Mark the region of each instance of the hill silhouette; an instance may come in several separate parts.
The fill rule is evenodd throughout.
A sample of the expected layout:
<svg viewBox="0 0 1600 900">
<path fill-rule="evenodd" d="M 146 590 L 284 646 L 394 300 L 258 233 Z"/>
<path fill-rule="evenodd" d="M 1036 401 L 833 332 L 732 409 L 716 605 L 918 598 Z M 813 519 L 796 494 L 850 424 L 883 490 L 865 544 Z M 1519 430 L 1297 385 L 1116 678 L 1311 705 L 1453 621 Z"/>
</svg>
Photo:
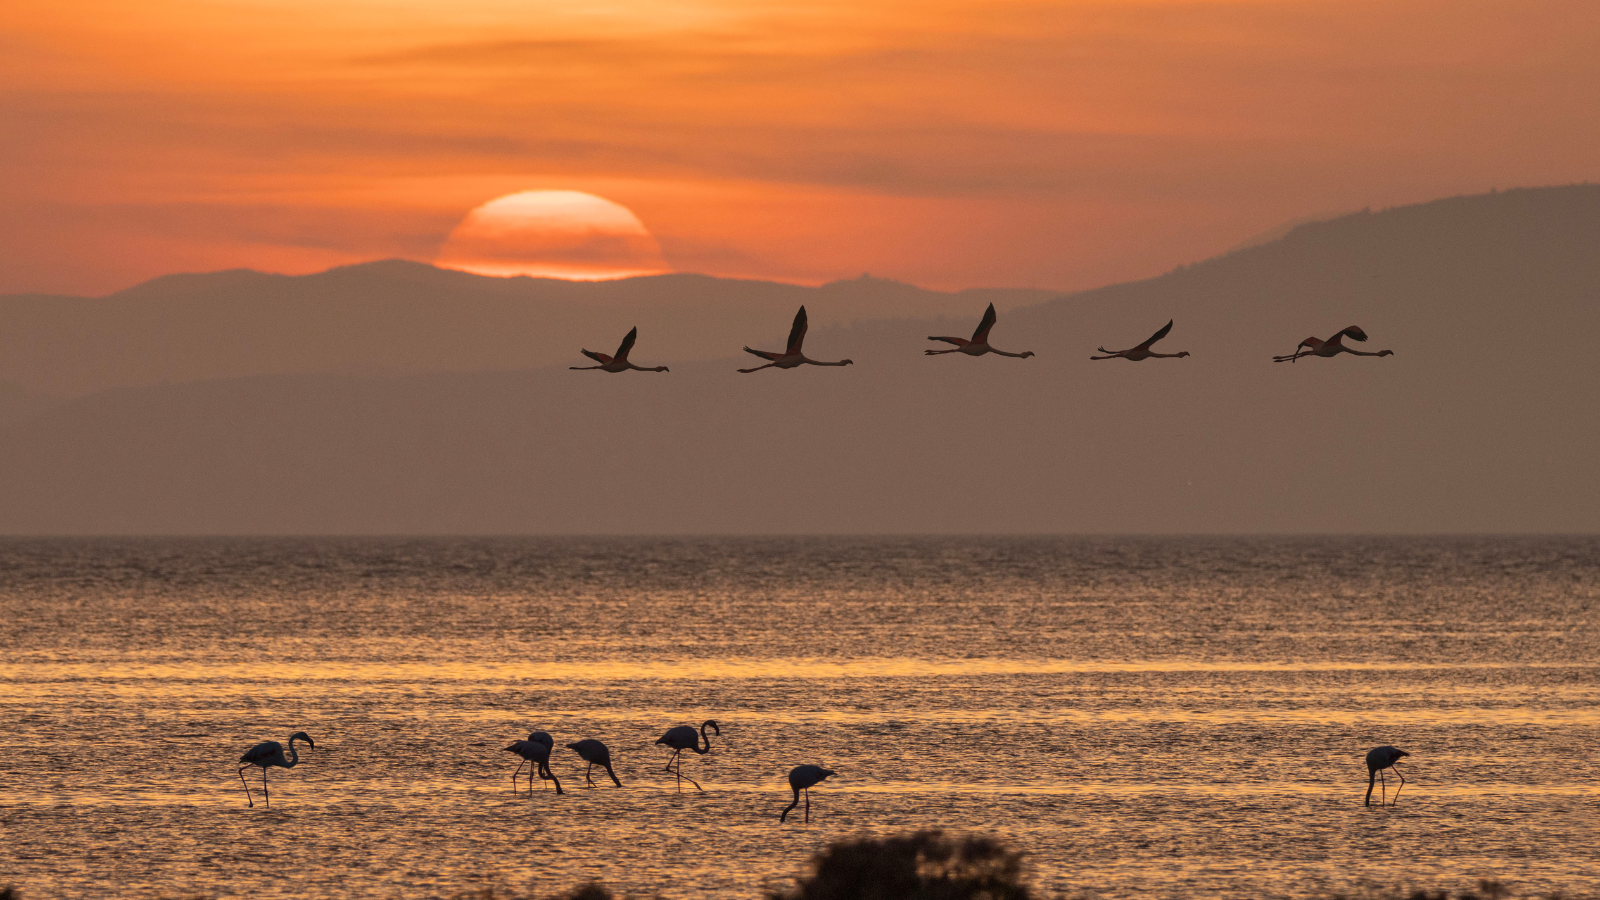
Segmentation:
<svg viewBox="0 0 1600 900">
<path fill-rule="evenodd" d="M 866 316 L 847 326 L 814 328 L 806 347 L 817 358 L 854 357 L 855 367 L 733 374 L 747 359 L 646 358 L 672 364 L 671 374 L 604 375 L 553 368 L 403 375 L 298 373 L 121 388 L 48 405 L 0 430 L 0 530 L 13 533 L 1354 532 L 1592 532 L 1600 529 L 1600 471 L 1591 461 L 1600 431 L 1588 410 L 1600 384 L 1600 362 L 1583 344 L 1600 327 L 1600 187 L 1574 186 L 1458 198 L 1302 225 L 1280 239 L 1139 282 L 1079 293 L 1003 313 L 991 339 L 1005 350 L 1037 350 L 1036 359 L 922 357 L 927 333 L 967 333 L 974 322 Z M 1309 334 L 1324 337 L 1349 324 L 1359 324 L 1394 357 L 1270 362 Z M 1161 349 L 1195 354 L 1182 360 L 1088 362 L 1096 346 L 1119 349 L 1138 343 L 1171 317 L 1177 322 Z"/>
</svg>

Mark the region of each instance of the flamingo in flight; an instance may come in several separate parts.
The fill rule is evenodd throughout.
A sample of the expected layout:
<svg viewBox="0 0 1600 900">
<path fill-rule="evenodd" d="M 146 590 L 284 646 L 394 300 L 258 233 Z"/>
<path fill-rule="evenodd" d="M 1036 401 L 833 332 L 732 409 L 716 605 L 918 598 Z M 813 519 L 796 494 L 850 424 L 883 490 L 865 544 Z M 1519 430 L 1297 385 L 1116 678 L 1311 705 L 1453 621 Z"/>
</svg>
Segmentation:
<svg viewBox="0 0 1600 900">
<path fill-rule="evenodd" d="M 288 755 L 286 758 L 284 746 L 277 741 L 267 741 L 259 743 L 248 750 L 240 757 L 239 777 L 246 790 L 249 806 L 253 808 L 253 800 L 243 774 L 244 769 L 251 765 L 261 767 L 263 780 L 263 792 L 266 799 L 266 805 L 270 806 L 270 793 L 267 783 L 267 768 L 274 767 L 292 768 L 298 764 L 298 754 L 294 745 L 296 740 L 303 740 L 314 749 L 315 745 L 311 737 L 303 732 L 296 732 L 289 737 Z"/>
<path fill-rule="evenodd" d="M 805 790 L 806 807 L 805 822 L 809 824 L 809 789 L 836 773 L 815 765 L 800 765 L 791 770 L 788 779 L 794 794 L 794 801 L 780 813 L 780 823 L 785 822 L 787 813 L 799 805 L 801 792 Z"/>
<path fill-rule="evenodd" d="M 530 762 L 534 763 L 536 772 L 541 780 L 553 781 L 558 795 L 564 793 L 559 781 L 549 768 L 549 757 L 554 745 L 553 737 L 542 730 L 530 734 L 527 740 L 515 742 L 504 750 L 517 754 L 522 760 L 513 776 L 513 790 L 516 791 L 516 780 L 523 766 Z M 533 773 L 530 773 L 529 790 L 531 795 Z"/>
<path fill-rule="evenodd" d="M 1386 745 L 1376 747 L 1369 751 L 1366 757 L 1366 763 L 1369 770 L 1369 785 L 1364 804 L 1370 808 L 1370 795 L 1373 789 L 1375 779 L 1380 778 L 1384 769 L 1394 769 L 1401 783 L 1397 791 L 1395 804 L 1406 781 L 1397 766 L 1399 760 L 1409 756 L 1410 754 L 1393 746 Z M 1386 778 L 1384 778 L 1380 806 L 1386 804 Z"/>
<path fill-rule="evenodd" d="M 720 738 L 720 728 L 714 720 L 707 720 L 701 724 L 698 734 L 693 726 L 683 725 L 673 727 L 654 743 L 658 745 L 665 745 L 674 751 L 667 763 L 665 770 L 669 772 L 675 772 L 678 778 L 678 788 L 681 792 L 681 783 L 685 778 L 681 771 L 682 760 L 681 753 L 685 750 L 690 750 L 699 755 L 707 754 L 711 747 L 709 739 L 704 730 L 709 726 Z M 694 779 L 688 779 L 698 790 L 704 790 Z M 674 759 L 678 763 L 677 768 L 672 767 Z M 702 749 L 701 740 L 705 743 Z"/>
<path fill-rule="evenodd" d="M 657 372 L 666 372 L 670 370 L 665 366 L 651 367 L 642 367 L 629 362 L 628 355 L 635 343 L 637 335 L 637 327 L 635 327 L 624 337 L 614 357 L 585 349 L 580 350 L 582 354 L 601 364 L 601 365 L 584 367 L 568 367 L 573 370 L 601 370 L 614 373 L 630 370 Z"/>
<path fill-rule="evenodd" d="M 1170 321 L 1144 342 L 1132 348 L 1121 351 L 1109 351 L 1102 347 L 1096 348 L 1106 356 L 1091 356 L 1090 360 L 1099 360 L 1120 358 L 1136 362 L 1151 358 L 1182 358 L 1192 355 L 1187 351 L 1183 351 L 1173 354 L 1165 354 L 1153 352 L 1151 348 L 1153 344 L 1167 336 L 1173 327 L 1173 320 Z"/>
<path fill-rule="evenodd" d="M 1314 337 L 1308 337 L 1299 344 L 1293 354 L 1273 357 L 1275 362 L 1294 361 L 1304 356 L 1332 357 L 1342 353 L 1348 353 L 1353 355 L 1380 357 L 1394 355 L 1392 350 L 1383 350 L 1375 352 L 1365 352 L 1351 349 L 1342 345 L 1342 338 L 1346 336 L 1360 342 L 1367 342 L 1368 336 L 1359 326 L 1351 326 L 1342 330 L 1326 341 Z"/>
<path fill-rule="evenodd" d="M 758 350 L 745 346 L 743 351 L 770 361 L 767 364 L 749 369 L 737 369 L 742 373 L 749 373 L 772 367 L 791 369 L 803 365 L 832 366 L 845 366 L 853 364 L 853 360 L 845 359 L 834 362 L 817 361 L 803 356 L 802 346 L 808 327 L 807 312 L 802 304 L 793 322 L 786 350 L 781 353 Z"/>
<path fill-rule="evenodd" d="M 606 771 L 618 788 L 623 786 L 612 769 L 610 753 L 606 745 L 597 739 L 586 739 L 577 742 L 566 744 L 567 748 L 574 751 L 589 764 L 585 772 L 585 777 L 590 787 L 596 786 L 590 775 L 593 765 L 601 765 Z"/>
<path fill-rule="evenodd" d="M 990 353 L 1017 358 L 1027 358 L 1035 355 L 1033 351 L 1026 351 L 1019 353 L 1006 352 L 990 346 L 988 342 L 988 334 L 998 319 L 992 302 L 987 308 L 978 326 L 970 340 L 952 336 L 929 336 L 929 340 L 946 342 L 956 346 L 952 350 L 926 350 L 925 355 L 937 355 L 953 353 L 961 353 L 971 356 L 979 356 Z"/>
</svg>

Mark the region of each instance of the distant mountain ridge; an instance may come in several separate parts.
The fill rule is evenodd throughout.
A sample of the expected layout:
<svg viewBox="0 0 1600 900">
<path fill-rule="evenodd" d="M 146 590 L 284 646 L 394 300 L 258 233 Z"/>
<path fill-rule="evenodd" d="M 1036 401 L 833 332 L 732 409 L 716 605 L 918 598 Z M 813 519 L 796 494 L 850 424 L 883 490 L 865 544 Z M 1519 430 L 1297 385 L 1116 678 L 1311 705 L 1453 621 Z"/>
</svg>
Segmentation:
<svg viewBox="0 0 1600 900">
<path fill-rule="evenodd" d="M 1143 280 L 1007 308 L 991 336 L 997 347 L 1038 352 L 1031 360 L 922 356 L 928 333 L 965 333 L 984 294 L 954 295 L 960 318 L 845 318 L 873 282 L 827 288 L 760 287 L 755 337 L 725 333 L 704 344 L 721 355 L 682 362 L 656 346 L 658 330 L 705 322 L 696 291 L 642 330 L 636 359 L 674 363 L 670 374 L 567 372 L 570 336 L 550 337 L 555 365 L 390 375 L 369 363 L 383 347 L 431 352 L 422 362 L 498 360 L 525 351 L 538 319 L 518 319 L 513 335 L 490 334 L 505 317 L 440 316 L 438 301 L 387 307 L 433 328 L 445 320 L 473 327 L 436 338 L 448 354 L 417 340 L 417 321 L 383 323 L 342 373 L 317 370 L 133 385 L 30 408 L 0 430 L 0 533 L 118 533 L 1379 532 L 1600 532 L 1600 418 L 1589 412 L 1600 393 L 1600 358 L 1586 347 L 1600 324 L 1600 187 L 1576 186 L 1463 197 L 1301 225 L 1280 239 Z M 852 356 L 854 367 L 736 374 L 739 343 L 781 343 L 798 297 L 815 311 L 833 301 L 837 325 L 814 327 L 807 348 L 819 357 Z M 1394 349 L 1394 357 L 1271 362 L 1308 334 L 1323 337 L 1354 323 L 1372 336 L 1363 349 Z M 1088 362 L 1095 346 L 1132 347 L 1170 318 L 1176 323 L 1160 349 L 1194 353 L 1182 360 Z M 622 336 L 613 320 L 646 312 L 628 298 L 582 306 L 589 317 L 562 324 Z M 311 277 L 337 297 L 341 282 L 392 284 L 360 269 Z M 329 321 L 317 295 L 279 304 L 303 322 Z M 454 280 L 455 273 L 384 263 L 390 279 Z M 304 364 L 335 358 L 323 334 Z M 190 336 L 167 346 L 146 336 L 144 346 L 205 347 Z M 184 303 L 218 303 L 210 286 Z M 671 276 L 748 298 L 735 287 Z M 46 334 L 26 317 L 5 327 Z"/>
</svg>

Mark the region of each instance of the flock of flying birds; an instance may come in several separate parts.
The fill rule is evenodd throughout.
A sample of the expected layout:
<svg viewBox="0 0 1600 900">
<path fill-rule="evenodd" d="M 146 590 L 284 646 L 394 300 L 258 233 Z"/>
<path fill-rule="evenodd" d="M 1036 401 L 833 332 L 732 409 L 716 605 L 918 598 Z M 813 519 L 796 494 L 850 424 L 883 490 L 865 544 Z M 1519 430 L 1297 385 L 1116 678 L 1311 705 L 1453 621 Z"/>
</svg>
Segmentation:
<svg viewBox="0 0 1600 900">
<path fill-rule="evenodd" d="M 682 773 L 682 754 L 686 749 L 702 756 L 712 750 L 707 727 L 720 737 L 720 727 L 715 720 L 705 720 L 697 731 L 693 726 L 679 725 L 671 728 L 654 743 L 671 749 L 664 771 L 676 775 L 678 791 L 685 779 L 703 792 L 700 784 Z M 270 806 L 270 794 L 267 789 L 267 769 L 271 767 L 293 768 L 300 761 L 294 743 L 301 739 L 314 749 L 314 741 L 304 731 L 290 735 L 287 756 L 283 745 L 275 741 L 262 742 L 249 749 L 240 758 L 239 776 L 245 788 L 249 805 L 253 808 L 253 797 L 243 772 L 251 765 L 261 767 L 265 800 Z M 528 774 L 528 792 L 531 798 L 534 774 L 544 781 L 553 781 L 557 795 L 566 793 L 548 764 L 556 741 L 548 732 L 535 731 L 525 740 L 516 741 L 504 750 L 515 754 L 522 759 L 512 777 L 514 795 L 517 790 L 517 777 L 529 762 L 535 767 Z M 1394 804 L 1406 781 L 1397 764 L 1410 753 L 1385 744 L 1372 749 L 1366 754 L 1369 782 L 1364 803 L 1368 808 L 1375 783 L 1381 776 L 1383 785 L 1379 806 L 1388 805 L 1384 770 L 1393 770 L 1400 779 Z M 805 822 L 809 823 L 809 789 L 837 773 L 818 765 L 804 764 L 795 767 L 787 774 L 794 800 L 780 812 L 780 823 L 805 798 Z M 596 765 L 601 766 L 618 789 L 623 786 L 613 769 L 609 748 L 597 739 L 584 739 L 565 745 L 588 764 L 584 773 L 588 788 L 597 787 L 591 772 Z"/>
<path fill-rule="evenodd" d="M 737 371 L 747 373 L 769 368 L 793 369 L 802 365 L 844 366 L 853 364 L 853 360 L 820 361 L 805 357 L 802 348 L 808 325 L 806 308 L 802 305 L 794 319 L 786 348 L 782 352 L 758 350 L 745 345 L 744 351 L 765 360 L 767 364 Z M 953 345 L 953 349 L 924 351 L 927 356 L 957 353 L 973 356 L 992 354 L 1025 359 L 1036 354 L 1031 350 L 1018 353 L 1004 351 L 989 345 L 989 333 L 997 321 L 994 305 L 990 303 L 971 339 L 951 336 L 929 336 L 929 340 L 944 342 Z M 1304 356 L 1331 357 L 1344 353 L 1361 356 L 1390 356 L 1394 351 L 1363 352 L 1344 346 L 1343 337 L 1365 343 L 1369 338 L 1359 326 L 1349 326 L 1326 340 L 1312 336 L 1303 340 L 1292 354 L 1273 357 L 1275 362 L 1292 361 Z M 609 355 L 585 349 L 580 352 L 600 365 L 569 367 L 574 370 L 599 370 L 615 373 L 630 370 L 658 372 L 669 372 L 668 366 L 644 367 L 631 363 L 628 357 L 636 341 L 638 328 L 634 327 L 624 338 L 615 354 Z M 1140 345 L 1122 351 L 1109 351 L 1102 347 L 1096 349 L 1104 356 L 1091 356 L 1090 360 L 1123 359 L 1136 362 L 1154 358 L 1183 358 L 1191 355 L 1187 350 L 1169 354 L 1154 352 L 1152 346 L 1168 335 L 1174 324 L 1170 321 Z"/>
</svg>

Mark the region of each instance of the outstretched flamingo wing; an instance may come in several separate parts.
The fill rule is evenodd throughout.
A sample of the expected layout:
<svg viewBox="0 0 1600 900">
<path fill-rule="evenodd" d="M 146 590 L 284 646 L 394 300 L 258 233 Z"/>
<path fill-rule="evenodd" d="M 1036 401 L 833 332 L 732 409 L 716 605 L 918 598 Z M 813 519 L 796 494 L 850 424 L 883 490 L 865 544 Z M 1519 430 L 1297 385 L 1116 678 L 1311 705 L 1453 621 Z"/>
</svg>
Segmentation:
<svg viewBox="0 0 1600 900">
<path fill-rule="evenodd" d="M 997 321 L 994 305 L 990 302 L 978 327 L 974 333 L 970 343 L 980 344 L 987 343 L 989 332 Z"/>
<path fill-rule="evenodd" d="M 1153 344 L 1163 338 L 1169 333 L 1173 326 L 1173 321 L 1169 320 L 1167 324 L 1159 330 L 1148 339 L 1133 349 L 1140 350 L 1149 351 Z"/>
<path fill-rule="evenodd" d="M 808 321 L 805 307 L 802 304 L 794 320 L 788 342 L 785 356 L 801 353 L 802 344 L 808 328 Z"/>
<path fill-rule="evenodd" d="M 930 340 L 946 342 L 958 346 L 965 346 L 972 342 L 964 338 L 945 336 L 929 336 L 928 339 Z"/>
<path fill-rule="evenodd" d="M 1348 336 L 1357 341 L 1361 342 L 1365 342 L 1369 339 L 1364 330 L 1357 326 L 1352 325 L 1342 330 L 1339 335 Z"/>
<path fill-rule="evenodd" d="M 615 355 L 615 359 L 622 361 L 626 361 L 629 353 L 634 345 L 637 335 L 637 328 L 635 325 L 625 337 L 622 341 Z"/>
<path fill-rule="evenodd" d="M 756 350 L 747 346 L 743 348 L 745 352 L 749 353 L 770 361 L 774 361 L 780 358 L 783 354 L 772 352 Z"/>
<path fill-rule="evenodd" d="M 600 353 L 583 349 L 581 353 L 593 360 L 602 364 L 602 365 L 612 363 L 613 357 Z"/>
</svg>

